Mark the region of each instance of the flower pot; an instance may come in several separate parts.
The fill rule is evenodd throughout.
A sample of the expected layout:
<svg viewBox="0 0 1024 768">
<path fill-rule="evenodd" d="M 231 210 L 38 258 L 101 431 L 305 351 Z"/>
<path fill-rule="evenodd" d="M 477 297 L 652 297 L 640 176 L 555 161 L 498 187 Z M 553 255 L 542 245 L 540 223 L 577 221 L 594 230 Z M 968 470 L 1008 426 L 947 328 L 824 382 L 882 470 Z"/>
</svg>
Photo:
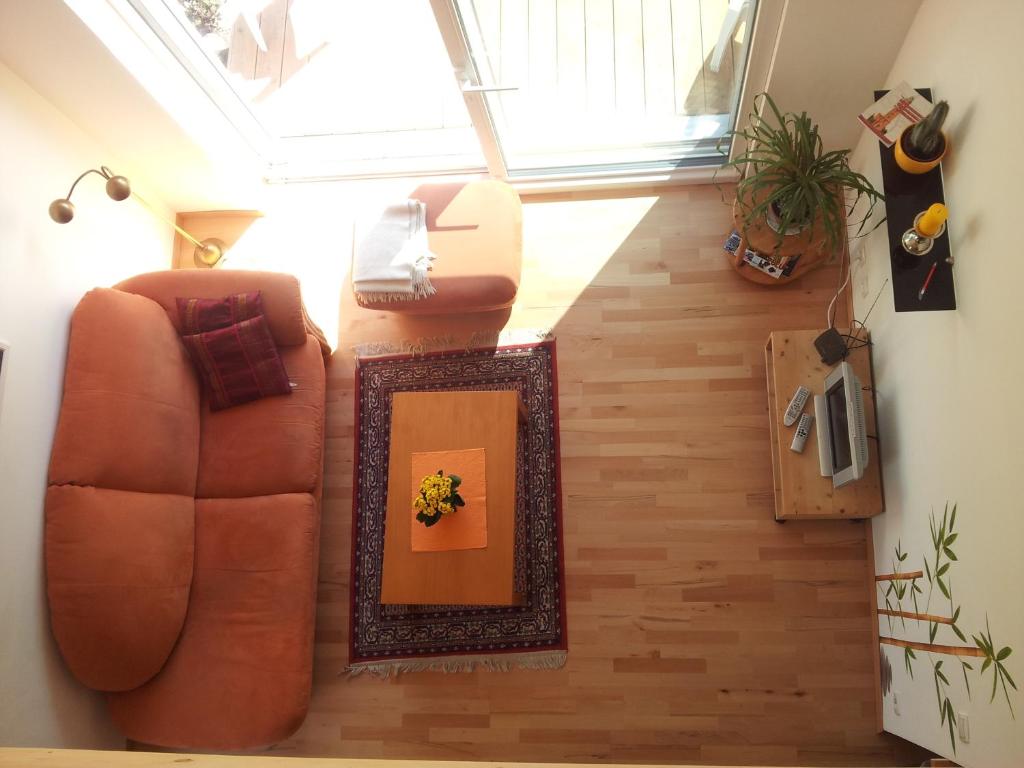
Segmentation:
<svg viewBox="0 0 1024 768">
<path fill-rule="evenodd" d="M 942 140 L 940 151 L 933 158 L 920 158 L 915 156 L 908 151 L 905 143 L 909 136 L 910 126 L 902 132 L 894 146 L 894 157 L 897 164 L 904 172 L 911 174 L 924 174 L 936 167 L 946 155 L 949 147 L 949 142 L 945 132 L 940 132 Z"/>
<path fill-rule="evenodd" d="M 775 203 L 771 203 L 768 207 L 765 213 L 766 222 L 772 231 L 785 236 L 796 235 L 802 232 L 810 226 L 812 222 L 810 220 L 802 222 L 790 222 L 785 232 L 782 232 L 782 220 Z"/>
</svg>

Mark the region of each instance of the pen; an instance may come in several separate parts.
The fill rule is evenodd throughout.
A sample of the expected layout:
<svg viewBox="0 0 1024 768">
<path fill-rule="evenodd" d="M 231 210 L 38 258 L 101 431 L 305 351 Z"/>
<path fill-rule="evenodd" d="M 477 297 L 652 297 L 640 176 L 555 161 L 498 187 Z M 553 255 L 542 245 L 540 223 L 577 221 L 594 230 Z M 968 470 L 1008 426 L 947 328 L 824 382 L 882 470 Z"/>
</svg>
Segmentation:
<svg viewBox="0 0 1024 768">
<path fill-rule="evenodd" d="M 924 296 L 935 273 L 938 265 L 938 261 L 935 261 L 932 265 L 927 275 L 923 284 L 918 293 L 918 301 L 923 300 Z"/>
</svg>

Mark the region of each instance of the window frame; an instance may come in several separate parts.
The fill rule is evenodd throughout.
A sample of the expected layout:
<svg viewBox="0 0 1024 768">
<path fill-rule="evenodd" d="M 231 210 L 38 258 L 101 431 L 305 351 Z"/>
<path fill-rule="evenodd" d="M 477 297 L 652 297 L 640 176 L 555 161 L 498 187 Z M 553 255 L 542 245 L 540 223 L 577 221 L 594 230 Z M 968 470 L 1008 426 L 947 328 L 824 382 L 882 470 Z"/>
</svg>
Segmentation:
<svg viewBox="0 0 1024 768">
<path fill-rule="evenodd" d="M 258 155 L 269 163 L 278 161 L 276 142 L 249 107 L 224 76 L 218 65 L 184 25 L 187 21 L 182 13 L 176 12 L 162 0 L 106 0 L 157 56 L 168 55 L 182 67 L 194 84 L 198 87 L 227 122 Z"/>
</svg>

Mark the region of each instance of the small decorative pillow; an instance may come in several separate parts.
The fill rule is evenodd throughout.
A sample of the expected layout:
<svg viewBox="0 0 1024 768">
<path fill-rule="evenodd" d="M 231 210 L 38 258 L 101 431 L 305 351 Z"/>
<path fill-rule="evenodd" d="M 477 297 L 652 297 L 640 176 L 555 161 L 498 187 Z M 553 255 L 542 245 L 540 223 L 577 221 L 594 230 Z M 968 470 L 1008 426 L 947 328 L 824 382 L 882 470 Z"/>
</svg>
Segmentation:
<svg viewBox="0 0 1024 768">
<path fill-rule="evenodd" d="M 176 300 L 181 326 L 181 335 L 195 334 L 218 329 L 264 314 L 260 290 L 233 295 L 220 299 L 178 298 Z"/>
<path fill-rule="evenodd" d="M 215 411 L 274 395 L 291 394 L 291 388 L 288 377 L 264 316 L 261 314 L 223 328 L 182 336 L 182 340 L 201 375 L 208 394 L 211 410 Z"/>
</svg>

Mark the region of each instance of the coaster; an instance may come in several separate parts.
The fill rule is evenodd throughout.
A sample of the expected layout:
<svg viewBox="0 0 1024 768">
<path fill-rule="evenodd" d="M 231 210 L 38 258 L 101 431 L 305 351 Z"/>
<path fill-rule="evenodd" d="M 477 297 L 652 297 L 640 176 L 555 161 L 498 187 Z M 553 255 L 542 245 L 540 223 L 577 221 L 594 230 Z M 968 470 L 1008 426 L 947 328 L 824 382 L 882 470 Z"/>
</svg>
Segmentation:
<svg viewBox="0 0 1024 768">
<path fill-rule="evenodd" d="M 462 450 L 411 453 L 411 487 L 415 494 L 424 476 L 436 474 L 438 470 L 443 470 L 445 475 L 455 474 L 463 480 L 458 490 L 466 504 L 429 528 L 416 520 L 417 511 L 410 506 L 411 534 L 411 549 L 415 552 L 434 552 L 486 548 L 487 540 L 485 448 Z"/>
</svg>

